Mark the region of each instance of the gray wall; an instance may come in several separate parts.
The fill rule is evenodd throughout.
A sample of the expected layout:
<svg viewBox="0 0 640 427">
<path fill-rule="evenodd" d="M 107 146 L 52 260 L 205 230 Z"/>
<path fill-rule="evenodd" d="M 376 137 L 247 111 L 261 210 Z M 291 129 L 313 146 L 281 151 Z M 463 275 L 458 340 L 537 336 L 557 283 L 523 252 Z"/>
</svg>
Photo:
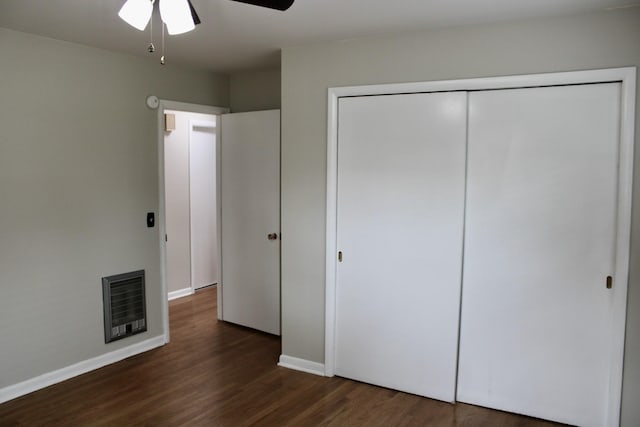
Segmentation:
<svg viewBox="0 0 640 427">
<path fill-rule="evenodd" d="M 452 29 L 287 48 L 282 51 L 282 321 L 283 354 L 319 362 L 324 360 L 324 328 L 326 131 L 327 87 L 479 77 L 640 65 L 640 8 L 626 9 L 578 16 Z M 640 227 L 640 176 L 636 175 L 634 186 L 634 203 L 627 339 L 623 399 L 623 426 L 640 426 L 640 327 Z M 640 158 L 639 148 L 635 160 Z"/>
<path fill-rule="evenodd" d="M 230 79 L 230 98 L 232 112 L 242 112 L 275 109 L 279 109 L 281 105 L 281 77 L 279 68 L 271 70 L 247 71 L 231 74 Z"/>
<path fill-rule="evenodd" d="M 7 30 L 0 29 L 0 335 L 0 388 L 162 334 L 161 306 L 166 297 L 160 290 L 159 239 L 157 228 L 146 229 L 145 216 L 148 211 L 158 212 L 158 165 L 156 112 L 145 108 L 145 97 L 151 93 L 165 99 L 223 106 L 229 105 L 228 79 L 208 73 L 161 66 L 154 60 L 148 60 Z M 105 346 L 103 339 L 101 277 L 138 269 L 146 269 L 149 332 Z"/>
</svg>

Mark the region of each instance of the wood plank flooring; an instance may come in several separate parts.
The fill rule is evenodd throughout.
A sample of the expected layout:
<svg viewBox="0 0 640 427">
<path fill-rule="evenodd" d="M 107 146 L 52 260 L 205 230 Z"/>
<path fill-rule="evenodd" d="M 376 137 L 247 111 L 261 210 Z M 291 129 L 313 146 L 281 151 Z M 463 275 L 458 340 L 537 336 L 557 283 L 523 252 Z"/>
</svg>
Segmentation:
<svg viewBox="0 0 640 427">
<path fill-rule="evenodd" d="M 557 424 L 464 404 L 449 404 L 339 378 L 324 378 L 275 366 L 281 349 L 279 338 L 216 320 L 216 288 L 207 288 L 195 295 L 170 302 L 171 344 L 64 382 L 0 405 L 0 426 L 311 426 L 422 426 L 445 427 L 549 427 Z"/>
</svg>

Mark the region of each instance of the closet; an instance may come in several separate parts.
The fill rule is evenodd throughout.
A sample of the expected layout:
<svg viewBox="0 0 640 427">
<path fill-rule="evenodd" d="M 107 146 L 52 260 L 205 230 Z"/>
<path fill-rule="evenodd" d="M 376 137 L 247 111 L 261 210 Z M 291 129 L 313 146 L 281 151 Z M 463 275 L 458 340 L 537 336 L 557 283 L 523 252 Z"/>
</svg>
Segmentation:
<svg viewBox="0 0 640 427">
<path fill-rule="evenodd" d="M 415 93 L 370 93 L 358 89 L 364 96 L 334 96 L 334 147 L 329 149 L 327 336 L 328 373 L 446 401 L 459 401 L 582 426 L 615 425 L 619 406 L 628 261 L 631 167 L 627 157 L 633 149 L 628 129 L 629 80 L 604 79 L 593 73 L 586 82 L 578 75 L 544 79 L 528 86 L 512 80 L 490 82 L 435 85 Z"/>
</svg>

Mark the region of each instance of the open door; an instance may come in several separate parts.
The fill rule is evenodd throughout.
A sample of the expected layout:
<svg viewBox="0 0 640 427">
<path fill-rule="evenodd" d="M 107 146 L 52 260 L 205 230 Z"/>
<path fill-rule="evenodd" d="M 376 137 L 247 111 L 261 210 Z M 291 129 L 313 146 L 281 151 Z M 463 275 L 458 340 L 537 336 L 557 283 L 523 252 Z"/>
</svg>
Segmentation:
<svg viewBox="0 0 640 427">
<path fill-rule="evenodd" d="M 278 335 L 280 334 L 280 136 L 280 110 L 228 114 L 221 116 L 220 191 L 221 219 L 221 244 L 222 266 L 221 270 L 222 320 Z"/>
</svg>

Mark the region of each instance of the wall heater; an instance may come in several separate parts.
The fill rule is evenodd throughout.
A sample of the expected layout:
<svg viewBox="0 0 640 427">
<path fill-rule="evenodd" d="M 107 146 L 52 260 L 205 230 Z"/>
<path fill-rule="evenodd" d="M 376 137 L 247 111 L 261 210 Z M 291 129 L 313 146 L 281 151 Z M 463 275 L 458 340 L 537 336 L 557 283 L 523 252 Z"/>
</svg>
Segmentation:
<svg viewBox="0 0 640 427">
<path fill-rule="evenodd" d="M 145 270 L 131 272 L 115 275 L 102 278 L 104 315 L 105 344 L 132 335 L 147 331 L 145 288 Z"/>
</svg>

